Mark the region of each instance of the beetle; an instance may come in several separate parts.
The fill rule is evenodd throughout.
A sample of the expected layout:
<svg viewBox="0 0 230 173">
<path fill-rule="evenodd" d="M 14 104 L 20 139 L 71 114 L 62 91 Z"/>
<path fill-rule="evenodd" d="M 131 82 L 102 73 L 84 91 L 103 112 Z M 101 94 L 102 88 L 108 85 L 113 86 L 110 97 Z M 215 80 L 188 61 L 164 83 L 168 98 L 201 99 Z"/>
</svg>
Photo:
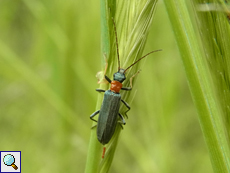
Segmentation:
<svg viewBox="0 0 230 173">
<path fill-rule="evenodd" d="M 131 87 L 123 87 L 122 84 L 123 82 L 126 78 L 125 74 L 129 68 L 130 68 L 142 59 L 149 55 L 149 54 L 162 50 L 157 50 L 150 52 L 136 61 L 128 67 L 126 69 L 120 68 L 119 52 L 118 48 L 118 44 L 116 28 L 114 20 L 113 19 L 114 28 L 116 39 L 117 52 L 118 60 L 118 70 L 113 76 L 113 80 L 112 80 L 108 77 L 106 75 L 104 76 L 107 81 L 111 84 L 111 86 L 109 90 L 96 89 L 97 92 L 104 92 L 104 96 L 103 101 L 101 107 L 101 109 L 97 111 L 90 115 L 90 119 L 96 122 L 97 122 L 97 137 L 99 142 L 104 145 L 108 143 L 111 139 L 115 131 L 116 126 L 118 121 L 118 115 L 122 121 L 121 127 L 126 124 L 124 117 L 119 113 L 120 103 L 122 102 L 128 109 L 125 113 L 125 114 L 131 109 L 128 103 L 121 99 L 120 90 L 123 90 L 128 91 L 132 90 L 132 79 L 135 75 L 133 75 L 130 79 L 130 85 Z M 93 119 L 98 113 L 99 115 L 98 122 L 94 119 Z M 103 157 L 105 155 L 104 154 L 105 150 L 103 153 Z"/>
</svg>

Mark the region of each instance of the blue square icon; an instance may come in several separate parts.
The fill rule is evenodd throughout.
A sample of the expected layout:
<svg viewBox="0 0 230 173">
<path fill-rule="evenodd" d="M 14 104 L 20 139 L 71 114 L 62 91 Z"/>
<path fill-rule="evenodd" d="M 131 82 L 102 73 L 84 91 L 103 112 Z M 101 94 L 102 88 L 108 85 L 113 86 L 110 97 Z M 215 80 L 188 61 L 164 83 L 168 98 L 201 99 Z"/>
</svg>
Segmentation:
<svg viewBox="0 0 230 173">
<path fill-rule="evenodd" d="M 18 172 L 16 173 L 21 173 L 21 151 L 0 151 L 1 158 L 0 169 L 0 173 L 13 173 Z"/>
</svg>

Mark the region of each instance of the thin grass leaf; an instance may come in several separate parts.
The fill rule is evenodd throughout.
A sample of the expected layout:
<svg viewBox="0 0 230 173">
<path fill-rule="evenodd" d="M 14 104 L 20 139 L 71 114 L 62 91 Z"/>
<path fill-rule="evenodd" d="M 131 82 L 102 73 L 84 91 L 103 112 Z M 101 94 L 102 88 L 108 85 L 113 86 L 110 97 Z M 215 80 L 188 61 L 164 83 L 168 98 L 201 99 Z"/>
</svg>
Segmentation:
<svg viewBox="0 0 230 173">
<path fill-rule="evenodd" d="M 102 49 L 101 47 L 102 53 L 102 67 L 103 71 L 106 65 L 106 61 L 105 57 L 106 59 L 109 54 L 110 50 L 110 45 L 111 36 L 109 33 L 109 28 L 111 25 L 110 26 L 107 19 L 108 17 L 108 13 L 111 12 L 111 14 L 114 14 L 115 9 L 111 9 L 107 8 L 110 6 L 114 6 L 113 1 L 101 0 L 101 41 Z M 102 145 L 98 142 L 96 132 L 96 128 L 92 128 L 91 133 L 88 151 L 87 159 L 86 164 L 85 173 L 90 173 L 99 172 L 99 165 L 101 158 L 102 149 Z M 98 98 L 96 108 L 96 110 L 99 110 L 102 102 L 103 100 L 103 96 L 102 94 L 98 94 Z M 102 82 L 99 87 L 103 89 L 108 89 L 108 85 Z M 96 125 L 94 121 L 92 127 Z M 100 81 L 102 81 L 101 78 Z M 97 119 L 97 118 L 98 117 L 94 118 Z"/>
<path fill-rule="evenodd" d="M 21 75 L 32 88 L 43 97 L 58 111 L 65 121 L 78 131 L 84 130 L 85 126 L 85 125 L 82 126 L 85 122 L 80 119 L 76 120 L 75 114 L 71 108 L 50 88 L 45 82 L 28 67 L 14 52 L 1 41 L 0 42 L 0 49 L 1 61 L 5 61 L 17 74 Z"/>
</svg>

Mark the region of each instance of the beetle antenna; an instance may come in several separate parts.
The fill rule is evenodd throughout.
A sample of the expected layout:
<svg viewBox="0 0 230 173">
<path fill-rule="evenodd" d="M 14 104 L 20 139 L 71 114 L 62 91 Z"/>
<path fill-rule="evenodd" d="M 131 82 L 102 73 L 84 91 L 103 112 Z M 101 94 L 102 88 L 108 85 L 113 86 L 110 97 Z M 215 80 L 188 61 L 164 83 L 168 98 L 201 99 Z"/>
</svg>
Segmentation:
<svg viewBox="0 0 230 173">
<path fill-rule="evenodd" d="M 117 51 L 118 61 L 118 72 L 120 69 L 120 63 L 119 54 L 118 43 L 117 34 L 115 22 L 112 16 L 112 19 L 114 27 L 115 34 L 116 42 Z"/>
<path fill-rule="evenodd" d="M 158 50 L 152 51 L 142 57 L 136 61 L 127 68 L 125 69 L 124 73 L 131 67 L 144 58 L 150 54 L 155 52 L 162 51 L 162 49 L 160 49 Z"/>
</svg>

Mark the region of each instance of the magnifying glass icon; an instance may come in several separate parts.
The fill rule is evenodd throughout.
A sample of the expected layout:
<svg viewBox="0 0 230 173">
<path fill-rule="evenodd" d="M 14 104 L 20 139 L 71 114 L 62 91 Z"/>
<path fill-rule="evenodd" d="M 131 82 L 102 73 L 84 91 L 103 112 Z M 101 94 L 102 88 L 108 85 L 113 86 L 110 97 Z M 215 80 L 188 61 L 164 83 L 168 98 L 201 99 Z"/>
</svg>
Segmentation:
<svg viewBox="0 0 230 173">
<path fill-rule="evenodd" d="M 8 166 L 12 166 L 16 171 L 18 168 L 14 163 L 15 163 L 15 159 L 13 155 L 9 154 L 8 154 L 4 156 L 3 160 L 4 164 Z"/>
</svg>

